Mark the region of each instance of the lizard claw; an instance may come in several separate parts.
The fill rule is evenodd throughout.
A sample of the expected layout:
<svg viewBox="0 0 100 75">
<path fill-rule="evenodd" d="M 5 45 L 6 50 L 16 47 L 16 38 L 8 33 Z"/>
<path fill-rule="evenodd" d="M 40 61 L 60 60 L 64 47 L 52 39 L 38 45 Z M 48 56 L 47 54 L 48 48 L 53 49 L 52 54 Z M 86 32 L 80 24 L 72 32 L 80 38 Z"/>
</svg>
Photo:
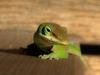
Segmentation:
<svg viewBox="0 0 100 75">
<path fill-rule="evenodd" d="M 59 58 L 54 57 L 47 55 L 39 55 L 39 58 L 43 59 L 47 59 L 51 60 L 56 59 L 54 60 L 59 60 Z"/>
</svg>

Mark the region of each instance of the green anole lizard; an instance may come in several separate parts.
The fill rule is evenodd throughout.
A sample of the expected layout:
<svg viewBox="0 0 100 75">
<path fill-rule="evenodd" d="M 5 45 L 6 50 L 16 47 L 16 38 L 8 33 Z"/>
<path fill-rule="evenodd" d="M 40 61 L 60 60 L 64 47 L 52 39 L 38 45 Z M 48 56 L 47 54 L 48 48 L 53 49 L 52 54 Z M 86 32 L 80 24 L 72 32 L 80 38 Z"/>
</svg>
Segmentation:
<svg viewBox="0 0 100 75">
<path fill-rule="evenodd" d="M 41 24 L 40 25 L 34 35 L 34 43 L 40 48 L 42 48 L 40 49 L 46 52 L 47 51 L 48 53 L 48 48 L 51 47 L 50 51 L 51 50 L 52 51 L 50 54 L 44 55 L 39 56 L 43 59 L 67 59 L 70 53 L 71 54 L 78 56 L 83 62 L 83 59 L 81 53 L 80 47 L 74 43 L 69 41 L 67 37 L 68 37 L 66 28 L 63 27 L 57 24 L 53 23 L 43 23 Z"/>
</svg>

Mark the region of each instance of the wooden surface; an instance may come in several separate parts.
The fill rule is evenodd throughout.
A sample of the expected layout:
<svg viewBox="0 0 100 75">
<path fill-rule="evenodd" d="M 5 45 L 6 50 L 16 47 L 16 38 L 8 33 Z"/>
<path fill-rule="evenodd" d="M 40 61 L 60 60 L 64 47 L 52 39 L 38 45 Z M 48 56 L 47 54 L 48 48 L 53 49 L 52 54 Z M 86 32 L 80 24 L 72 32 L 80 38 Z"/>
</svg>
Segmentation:
<svg viewBox="0 0 100 75">
<path fill-rule="evenodd" d="M 34 32 L 40 23 L 45 22 L 54 22 L 66 27 L 68 30 L 69 34 L 73 36 L 74 35 L 80 37 L 77 37 L 78 39 L 81 43 L 96 44 L 100 44 L 100 25 L 100 0 L 76 0 L 78 1 L 72 0 L 36 0 L 0 0 L 0 32 L 0 36 L 5 36 L 5 38 L 1 37 L 0 38 L 0 43 L 1 43 L 3 39 L 4 45 L 1 47 L 0 48 L 8 48 L 8 45 L 11 49 L 12 47 L 15 48 L 15 47 L 17 48 L 21 46 L 25 46 L 29 43 L 32 42 L 32 37 Z M 15 43 L 9 45 L 8 43 L 10 42 L 11 43 L 13 42 L 14 39 L 16 41 Z M 11 31 L 12 32 L 7 35 L 5 32 L 7 31 Z M 16 46 L 16 42 L 19 43 Z M 13 40 L 8 39 L 11 38 L 13 39 Z M 23 44 L 21 43 L 23 41 L 24 41 Z M 3 32 L 5 33 L 1 33 L 1 32 L 5 31 Z M 16 38 L 14 37 L 15 35 L 16 37 Z M 22 41 L 20 42 L 18 42 L 18 41 Z M 9 38 L 7 38 L 8 36 Z M 24 38 L 25 36 L 25 40 Z M 8 42 L 6 42 L 7 40 Z M 16 33 L 13 33 L 14 32 Z"/>
<path fill-rule="evenodd" d="M 13 53 L 12 50 L 7 51 L 9 52 L 2 50 L 4 51 L 0 50 L 0 75 L 41 75 L 39 74 L 44 75 L 57 75 L 55 74 L 60 75 L 84 75 L 85 72 L 85 75 L 100 75 L 100 67 L 99 69 L 100 62 L 99 64 L 100 60 L 100 56 L 92 56 L 94 55 L 88 56 L 84 56 L 84 58 L 86 62 L 88 65 L 88 69 L 84 69 L 84 67 L 82 63 L 83 62 L 80 62 L 79 58 L 78 58 L 74 56 L 69 56 L 71 57 L 67 60 L 42 60 L 38 58 L 36 58 L 33 56 L 26 55 L 20 52 L 15 50 L 15 53 L 13 49 Z"/>
<path fill-rule="evenodd" d="M 88 56 L 84 56 L 84 57 L 87 62 L 90 69 L 88 70 L 87 71 L 86 75 L 100 75 L 100 55 L 86 55 Z"/>
<path fill-rule="evenodd" d="M 28 56 L 16 55 L 4 53 L 0 53 L 0 55 L 3 57 L 0 57 L 0 64 L 1 62 L 0 67 L 0 75 L 84 75 L 82 74 L 84 71 L 81 67 L 82 67 L 80 63 L 78 62 L 80 61 L 74 60 L 72 60 L 72 58 L 67 61 L 66 60 L 62 60 L 56 61 L 58 60 L 43 60 Z M 75 67 L 80 66 L 80 69 L 80 70 L 75 69 L 77 68 Z"/>
<path fill-rule="evenodd" d="M 67 28 L 70 35 L 74 36 L 80 36 L 78 37 L 77 37 L 80 42 L 81 43 L 94 44 L 100 44 L 100 4 L 100 0 L 59 0 L 18 0 L 0 0 L 0 49 L 9 49 L 16 48 L 25 47 L 31 43 L 33 42 L 33 34 L 40 23 L 45 22 L 54 22 L 66 27 Z M 34 62 L 33 57 L 29 56 L 17 55 L 16 54 L 12 55 L 4 53 L 0 53 L 0 75 L 6 75 L 11 74 L 10 75 L 15 73 L 15 75 L 19 74 L 17 73 L 25 74 L 24 72 L 28 71 L 26 74 L 31 74 L 33 71 L 32 67 L 29 66 Z M 96 56 L 92 55 L 94 56 L 85 56 L 85 58 L 89 64 L 90 66 L 89 65 L 90 70 L 85 74 L 90 75 L 100 75 L 100 56 Z M 25 66 L 28 68 L 18 67 L 20 66 Z M 6 71 L 9 71 L 8 74 L 7 73 Z M 18 66 L 16 69 L 16 65 Z M 14 67 L 13 68 L 13 69 L 10 68 Z M 25 61 L 25 65 L 24 63 Z M 28 63 L 30 64 L 27 64 Z M 4 66 L 1 66 L 2 65 Z"/>
</svg>

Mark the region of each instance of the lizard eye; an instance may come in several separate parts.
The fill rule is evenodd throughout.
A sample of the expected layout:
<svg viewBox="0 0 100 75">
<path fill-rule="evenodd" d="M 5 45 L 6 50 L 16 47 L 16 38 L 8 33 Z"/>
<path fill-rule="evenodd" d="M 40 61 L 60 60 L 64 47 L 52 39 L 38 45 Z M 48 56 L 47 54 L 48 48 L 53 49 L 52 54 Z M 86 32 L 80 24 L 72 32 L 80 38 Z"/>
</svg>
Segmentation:
<svg viewBox="0 0 100 75">
<path fill-rule="evenodd" d="M 51 29 L 47 27 L 46 30 L 48 32 L 52 31 L 51 30 Z"/>
<path fill-rule="evenodd" d="M 42 34 L 45 35 L 46 35 L 45 32 L 45 27 L 43 27 L 42 30 Z"/>
<path fill-rule="evenodd" d="M 41 33 L 44 35 L 48 35 L 51 31 L 51 29 L 50 28 L 46 26 L 47 27 L 43 27 Z"/>
</svg>

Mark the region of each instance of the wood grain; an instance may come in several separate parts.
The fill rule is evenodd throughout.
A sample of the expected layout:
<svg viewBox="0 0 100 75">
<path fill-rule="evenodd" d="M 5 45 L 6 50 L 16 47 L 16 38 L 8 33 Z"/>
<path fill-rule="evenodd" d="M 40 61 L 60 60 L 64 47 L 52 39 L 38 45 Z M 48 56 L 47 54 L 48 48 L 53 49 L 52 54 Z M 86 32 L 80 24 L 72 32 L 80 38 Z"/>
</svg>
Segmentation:
<svg viewBox="0 0 100 75">
<path fill-rule="evenodd" d="M 40 23 L 45 22 L 54 22 L 59 24 L 67 28 L 68 29 L 68 33 L 73 36 L 76 36 L 80 42 L 80 43 L 89 44 L 100 44 L 100 4 L 100 0 L 58 0 L 16 0 L 0 0 L 0 49 L 10 49 L 14 48 L 25 47 L 31 43 L 33 42 L 33 34 Z M 36 58 L 36 61 L 33 57 L 29 56 L 20 55 L 3 53 L 0 52 L 0 75 L 16 75 L 20 74 L 20 75 L 24 74 L 28 75 L 32 73 L 33 73 L 33 68 L 35 68 L 37 70 L 34 65 L 33 62 L 38 61 Z M 99 68 L 100 62 L 100 56 L 96 56 L 92 55 L 94 56 L 85 56 L 85 58 L 87 61 L 89 65 L 90 70 L 86 72 L 86 75 L 100 75 L 100 66 Z M 26 68 L 22 67 L 24 66 L 28 68 Z M 58 73 L 60 74 L 59 71 Z M 30 67 L 31 66 L 33 67 Z"/>
<path fill-rule="evenodd" d="M 84 57 L 88 64 L 89 70 L 87 70 L 86 75 L 100 75 L 100 55 L 86 55 L 88 56 L 84 56 Z"/>
<path fill-rule="evenodd" d="M 17 32 L 17 34 L 23 33 L 21 35 L 23 35 L 22 37 L 24 38 L 25 37 L 27 36 L 28 38 L 33 37 L 31 36 L 32 34 L 31 34 L 32 32 L 34 32 L 38 26 L 39 24 L 43 22 L 54 22 L 66 27 L 67 28 L 70 35 L 74 35 L 79 37 L 76 37 L 81 43 L 86 43 L 86 44 L 100 44 L 100 1 L 99 0 L 85 0 L 84 2 L 83 0 L 77 0 L 76 2 L 75 0 L 58 0 L 57 2 L 56 0 L 48 0 L 47 2 L 46 0 L 0 0 L 0 32 L 3 30 L 14 30 L 14 33 L 15 31 L 19 31 L 19 32 Z M 31 33 L 30 33 L 31 35 L 26 35 L 24 36 L 24 34 L 23 31 L 25 31 L 25 34 L 26 32 L 31 32 Z M 26 42 L 23 44 L 24 47 L 27 43 L 31 42 L 30 41 L 26 39 Z M 21 39 L 21 37 L 17 35 L 19 37 L 20 40 L 24 41 L 25 39 Z M 0 37 L 0 42 L 3 39 Z M 12 36 L 17 36 L 13 34 Z M 0 33 L 0 36 L 1 36 L 1 33 Z M 16 38 L 13 39 L 16 40 Z M 17 45 L 14 43 L 14 45 Z M 4 41 L 5 43 L 6 41 Z M 21 43 L 20 45 L 22 45 Z"/>
<path fill-rule="evenodd" d="M 78 62 L 76 58 L 76 61 L 74 56 L 73 58 L 66 60 L 41 60 L 41 59 L 28 56 L 18 55 L 14 54 L 16 55 L 4 53 L 0 53 L 0 55 L 3 57 L 0 57 L 0 63 L 1 61 L 0 66 L 0 74 L 3 75 L 57 75 L 55 74 L 60 75 L 84 75 L 82 74 L 84 71 L 82 68 L 82 64 L 80 64 L 79 60 Z M 75 68 L 78 66 L 80 66 L 80 69 L 78 70 Z M 75 60 L 72 60 L 73 59 Z"/>
<path fill-rule="evenodd" d="M 84 60 L 87 65 L 83 65 L 82 61 L 79 60 L 81 59 L 76 56 L 72 55 L 70 55 L 68 59 L 52 60 L 43 60 L 36 57 L 37 55 L 34 50 L 34 49 L 37 50 L 37 48 L 28 48 L 26 49 L 0 49 L 0 75 L 27 75 L 31 74 L 40 75 L 40 74 L 45 75 L 56 75 L 54 74 L 61 75 L 67 75 L 65 74 L 70 75 L 99 75 L 100 73 L 100 56 L 98 55 L 83 55 Z M 31 50 L 33 51 L 30 51 Z"/>
<path fill-rule="evenodd" d="M 32 57 L 34 56 L 29 56 L 21 54 L 19 54 L 13 53 L 15 54 L 8 52 L 1 52 L 0 50 L 0 75 L 33 75 L 31 74 L 36 75 L 48 75 L 46 74 L 51 75 L 57 75 L 55 74 L 60 75 L 84 75 L 85 72 L 85 75 L 99 75 L 100 73 L 99 62 L 100 62 L 99 58 L 100 60 L 100 56 L 84 56 L 84 58 L 86 61 L 88 65 L 88 69 L 84 69 L 83 65 L 80 61 L 79 58 L 72 56 L 67 60 L 43 60 L 38 58 Z"/>
</svg>

